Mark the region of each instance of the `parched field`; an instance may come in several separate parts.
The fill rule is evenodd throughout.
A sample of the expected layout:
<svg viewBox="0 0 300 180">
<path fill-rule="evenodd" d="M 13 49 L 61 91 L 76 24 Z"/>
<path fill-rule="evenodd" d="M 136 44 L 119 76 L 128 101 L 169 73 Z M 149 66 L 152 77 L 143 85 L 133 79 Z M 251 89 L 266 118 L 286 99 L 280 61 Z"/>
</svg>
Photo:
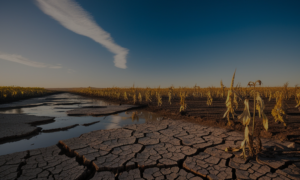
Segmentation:
<svg viewBox="0 0 300 180">
<path fill-rule="evenodd" d="M 245 107 L 244 100 L 247 96 L 247 94 L 237 100 L 238 105 L 235 111 L 236 114 L 233 120 L 230 114 L 230 120 L 234 121 L 234 125 L 230 126 L 227 125 L 228 119 L 222 117 L 227 109 L 225 102 L 227 98 L 226 95 L 220 97 L 221 88 L 207 89 L 198 92 L 202 97 L 198 97 L 193 94 L 198 91 L 196 91 L 192 88 L 185 90 L 177 90 L 176 94 L 174 91 L 171 99 L 171 105 L 169 101 L 168 89 L 161 89 L 161 103 L 159 106 L 155 89 L 133 90 L 129 88 L 127 90 L 109 89 L 104 90 L 90 89 L 87 88 L 82 90 L 71 91 L 71 92 L 103 99 L 123 104 L 137 104 L 148 105 L 147 110 L 158 113 L 166 117 L 169 117 L 173 119 L 184 119 L 204 125 L 227 128 L 234 130 L 243 131 L 245 127 L 237 117 L 242 114 Z M 286 125 L 279 121 L 275 122 L 275 119 L 271 113 L 276 104 L 276 89 L 270 91 L 271 97 L 269 98 L 270 95 L 264 95 L 265 89 L 260 89 L 259 91 L 264 102 L 265 107 L 263 111 L 266 115 L 268 119 L 268 131 L 264 130 L 262 123 L 262 118 L 258 118 L 258 111 L 256 111 L 255 128 L 255 136 L 259 135 L 264 138 L 272 138 L 282 140 L 288 140 L 300 143 L 300 111 L 299 107 L 295 107 L 297 104 L 297 96 L 292 94 L 297 91 L 293 88 L 291 88 L 287 91 L 290 93 L 289 97 L 282 102 L 286 107 L 284 116 Z M 180 112 L 180 108 L 182 103 L 182 99 L 179 94 L 182 92 L 187 92 L 190 91 L 189 95 L 185 99 L 186 108 L 184 112 Z M 249 97 L 249 109 L 251 113 L 251 118 L 253 115 L 253 97 Z M 211 105 L 207 105 L 208 98 L 207 96 L 207 92 L 211 92 L 213 100 Z M 150 102 L 146 100 L 147 91 L 153 94 Z M 143 101 L 139 101 L 138 96 L 140 92 Z M 278 92 L 283 94 L 284 90 L 282 87 Z M 127 101 L 124 97 L 124 92 L 127 92 Z M 250 125 L 249 128 L 252 128 L 252 119 Z M 136 94 L 136 99 L 134 102 L 134 94 Z M 224 90 L 224 94 L 226 94 L 227 90 Z"/>
<path fill-rule="evenodd" d="M 243 133 L 217 128 L 199 125 L 185 121 L 168 119 L 156 122 L 136 125 L 129 125 L 122 128 L 107 130 L 98 130 L 83 134 L 79 137 L 59 141 L 58 146 L 53 146 L 0 156 L 0 179 L 46 179 L 111 180 L 117 179 L 122 180 L 128 179 L 132 180 L 141 179 L 151 180 L 152 179 L 173 179 L 208 180 L 242 179 L 295 180 L 300 178 L 299 172 L 300 168 L 299 144 L 292 143 L 286 141 L 282 142 L 277 140 L 262 139 L 263 147 L 263 152 L 257 155 L 256 159 L 252 158 L 247 160 L 239 158 L 240 152 L 224 152 L 225 147 L 234 147 L 238 146 L 244 138 Z"/>
<path fill-rule="evenodd" d="M 180 101 L 179 99 L 175 99 L 173 105 L 164 104 L 160 107 L 152 106 L 150 105 L 148 109 L 158 112 L 166 116 L 169 116 L 175 119 L 182 118 L 188 119 L 199 123 L 205 125 L 228 128 L 240 131 L 244 131 L 244 127 L 242 124 L 241 120 L 236 118 L 233 120 L 235 124 L 233 127 L 226 126 L 227 120 L 223 116 L 226 111 L 225 103 L 226 99 L 215 99 L 211 107 L 206 105 L 206 98 L 192 99 L 187 99 L 186 103 L 188 107 L 185 115 L 180 115 L 178 108 Z M 294 100 L 285 101 L 289 107 L 292 107 L 287 110 L 287 116 L 286 127 L 281 123 L 276 123 L 271 113 L 271 112 L 275 105 L 275 98 L 269 102 L 266 98 L 265 100 L 265 108 L 264 112 L 267 116 L 269 121 L 269 127 L 268 131 L 265 131 L 262 124 L 262 120 L 256 114 L 256 133 L 260 133 L 261 137 L 268 138 L 273 138 L 281 140 L 287 140 L 294 141 L 300 143 L 300 112 L 298 108 L 294 108 L 296 104 Z M 244 108 L 243 102 L 239 101 L 239 108 L 235 111 L 238 115 L 242 113 Z M 250 102 L 250 110 L 252 113 L 253 106 L 253 102 Z"/>
</svg>

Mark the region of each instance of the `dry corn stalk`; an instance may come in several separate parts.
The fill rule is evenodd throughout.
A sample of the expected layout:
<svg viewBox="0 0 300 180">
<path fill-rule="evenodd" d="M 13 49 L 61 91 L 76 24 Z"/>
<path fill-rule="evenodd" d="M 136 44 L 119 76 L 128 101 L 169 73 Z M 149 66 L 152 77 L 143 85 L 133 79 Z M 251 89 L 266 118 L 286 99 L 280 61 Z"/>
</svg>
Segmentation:
<svg viewBox="0 0 300 180">
<path fill-rule="evenodd" d="M 277 100 L 275 107 L 273 108 L 271 113 L 275 120 L 275 122 L 279 121 L 283 123 L 284 126 L 286 126 L 286 122 L 285 124 L 286 118 L 286 111 L 287 107 L 284 101 L 283 100 L 282 94 L 281 92 Z"/>
<path fill-rule="evenodd" d="M 247 146 L 248 144 L 249 151 L 249 155 L 251 158 L 254 154 L 253 139 L 253 135 L 250 134 L 249 130 L 248 125 L 246 125 L 245 130 L 245 135 L 244 133 L 245 138 L 242 142 L 241 144 L 241 148 L 243 151 L 241 155 L 245 160 L 248 157 L 246 151 Z"/>
<path fill-rule="evenodd" d="M 196 83 L 194 87 L 194 92 L 192 94 L 194 98 L 196 97 L 200 97 L 199 96 L 200 92 L 199 94 L 200 87 L 199 86 L 198 87 Z"/>
<path fill-rule="evenodd" d="M 211 95 L 211 94 L 210 90 L 207 94 L 207 104 L 208 106 L 212 105 L 213 99 Z"/>
<path fill-rule="evenodd" d="M 265 107 L 264 102 L 261 97 L 259 92 L 257 92 L 256 102 L 257 100 L 256 107 L 256 111 L 257 109 L 259 113 L 259 117 L 262 118 L 264 128 L 266 129 L 264 130 L 268 130 L 268 121 L 267 117 L 264 113 L 263 111 Z"/>
<path fill-rule="evenodd" d="M 236 152 L 242 149 L 243 151 L 241 155 L 242 156 L 246 159 L 247 158 L 247 154 L 246 152 L 247 144 L 249 147 L 249 152 L 253 152 L 253 143 L 251 144 L 252 141 L 249 140 L 253 138 L 252 137 L 249 133 L 249 129 L 248 126 L 250 123 L 251 117 L 249 109 L 249 99 L 245 99 L 244 103 L 245 105 L 245 106 L 244 110 L 242 114 L 238 116 L 238 119 L 241 119 L 243 123 L 246 127 L 245 128 L 245 138 L 242 142 L 240 148 L 235 148 L 229 147 L 224 150 L 227 152 Z"/>
<path fill-rule="evenodd" d="M 253 118 L 253 124 L 252 131 L 252 135 L 254 134 L 255 126 L 255 115 L 256 101 L 256 92 L 255 90 L 256 84 L 261 85 L 262 82 L 260 80 L 256 80 L 258 81 L 252 82 L 253 81 L 248 82 L 248 86 L 251 87 L 253 86 L 255 88 L 250 92 L 253 92 L 254 103 Z"/>
<path fill-rule="evenodd" d="M 124 100 L 128 100 L 128 99 L 126 91 L 124 93 Z"/>
<path fill-rule="evenodd" d="M 238 95 L 237 92 L 234 91 L 234 93 L 233 106 L 234 110 L 238 109 L 238 97 L 241 101 L 241 99 Z"/>
<path fill-rule="evenodd" d="M 275 93 L 276 101 L 276 103 L 281 95 L 281 92 L 280 91 L 276 91 Z"/>
<path fill-rule="evenodd" d="M 234 96 L 233 87 L 235 75 L 236 70 L 233 75 L 231 83 L 230 90 L 228 90 L 228 94 L 226 102 L 227 111 L 224 114 L 223 118 L 227 117 L 229 127 L 231 125 L 233 125 L 233 121 L 230 120 L 230 113 L 232 114 L 232 118 L 234 119 L 235 111 L 234 106 L 235 108 L 234 101 Z"/>
<path fill-rule="evenodd" d="M 43 88 L 33 87 L 24 87 L 6 86 L 0 86 L 0 104 L 1 102 L 1 101 L 12 100 L 16 100 L 27 97 L 32 97 L 41 95 L 49 93 L 50 91 Z"/>
<path fill-rule="evenodd" d="M 139 93 L 138 98 L 139 102 L 142 103 L 142 97 L 141 93 Z"/>
<path fill-rule="evenodd" d="M 242 120 L 243 125 L 246 126 L 245 133 L 245 138 L 243 142 L 242 143 L 240 148 L 235 148 L 229 147 L 224 150 L 227 152 L 235 152 L 241 150 L 239 149 L 243 149 L 243 155 L 245 159 L 246 157 L 246 146 L 249 141 L 248 142 L 249 137 L 249 132 L 248 125 L 250 124 L 251 118 L 250 112 L 249 109 L 249 99 L 245 99 L 244 102 L 245 105 L 244 110 L 242 114 L 238 116 L 238 119 Z M 248 138 L 246 138 L 247 136 Z M 246 131 L 247 130 L 247 133 Z"/>
<path fill-rule="evenodd" d="M 136 93 L 134 93 L 133 96 L 133 102 L 135 105 L 136 101 Z"/>
<path fill-rule="evenodd" d="M 150 90 L 147 90 L 145 94 L 145 98 L 146 102 L 152 102 L 151 98 L 151 94 Z"/>
<path fill-rule="evenodd" d="M 241 155 L 245 160 L 247 157 L 246 149 L 248 144 L 249 150 L 249 156 L 252 156 L 253 154 L 253 134 L 252 136 L 249 132 L 249 126 L 251 118 L 250 112 L 249 109 L 249 99 L 245 99 L 244 103 L 245 105 L 245 106 L 244 110 L 242 114 L 237 117 L 240 119 L 242 119 L 243 124 L 245 127 L 245 135 L 244 133 L 245 138 L 242 142 L 240 147 L 243 151 Z"/>
<path fill-rule="evenodd" d="M 173 93 L 173 89 L 172 86 L 169 90 L 168 94 L 169 100 L 170 105 L 171 105 L 172 93 Z"/>
<path fill-rule="evenodd" d="M 272 97 L 272 92 L 270 90 L 269 95 L 269 101 L 271 101 Z"/>
<path fill-rule="evenodd" d="M 284 95 L 284 99 L 288 99 L 289 95 L 288 90 L 288 84 L 290 83 L 286 82 L 284 85 L 284 92 L 283 90 L 284 94 L 283 97 Z"/>
<path fill-rule="evenodd" d="M 121 93 L 119 92 L 116 93 L 117 99 L 121 99 L 120 98 Z"/>
<path fill-rule="evenodd" d="M 245 106 L 244 110 L 242 114 L 237 117 L 242 120 L 243 124 L 245 127 L 245 138 L 242 142 L 240 147 L 243 151 L 241 155 L 245 160 L 248 156 L 247 155 L 246 149 L 248 145 L 249 157 L 250 155 L 250 157 L 254 155 L 254 146 L 253 141 L 254 135 L 254 131 L 255 125 L 254 127 L 255 117 L 255 109 L 259 111 L 259 117 L 262 117 L 263 125 L 266 131 L 267 129 L 268 131 L 268 121 L 267 117 L 264 113 L 263 111 L 265 106 L 264 107 L 264 102 L 261 97 L 259 92 L 255 92 L 255 87 L 256 83 L 261 84 L 261 81 L 258 81 L 254 82 L 250 82 L 248 83 L 249 87 L 254 86 L 253 94 L 254 98 L 254 102 L 253 117 L 253 129 L 251 134 L 250 135 L 249 129 L 249 125 L 251 120 L 251 116 L 249 108 L 249 100 L 247 97 L 244 102 Z M 262 144 L 261 146 L 261 141 L 259 137 L 257 137 L 256 140 L 256 153 L 259 153 L 261 150 Z M 256 100 L 257 102 L 256 107 L 255 104 Z"/>
<path fill-rule="evenodd" d="M 157 92 L 157 100 L 158 106 L 161 106 L 162 104 L 162 98 L 159 92 Z"/>
<path fill-rule="evenodd" d="M 181 107 L 180 105 L 180 112 L 184 112 L 185 111 L 187 106 L 185 102 L 186 94 L 185 92 L 181 93 L 183 92 L 180 92 L 180 99 L 181 97 L 180 103 Z"/>
<path fill-rule="evenodd" d="M 296 95 L 295 99 L 297 104 L 295 107 L 296 107 L 296 108 L 300 106 L 300 93 L 299 91 Z"/>
<path fill-rule="evenodd" d="M 221 95 L 222 99 L 224 96 L 225 91 L 224 91 L 226 87 L 224 86 L 222 80 L 220 82 L 222 92 Z"/>
<path fill-rule="evenodd" d="M 251 121 L 251 117 L 249 109 L 249 99 L 245 99 L 244 102 L 244 106 L 245 104 L 244 110 L 242 114 L 238 116 L 238 119 L 242 120 L 244 126 L 249 125 L 250 121 Z"/>
</svg>

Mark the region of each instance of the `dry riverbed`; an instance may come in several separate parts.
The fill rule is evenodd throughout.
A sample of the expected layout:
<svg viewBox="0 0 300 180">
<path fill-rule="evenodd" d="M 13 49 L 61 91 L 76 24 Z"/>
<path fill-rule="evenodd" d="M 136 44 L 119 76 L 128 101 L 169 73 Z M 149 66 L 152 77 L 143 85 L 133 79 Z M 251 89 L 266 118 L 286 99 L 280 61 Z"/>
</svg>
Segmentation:
<svg viewBox="0 0 300 180">
<path fill-rule="evenodd" d="M 238 156 L 242 152 L 228 153 L 223 150 L 227 147 L 238 147 L 244 138 L 242 133 L 213 127 L 204 126 L 179 120 L 172 120 L 168 119 L 156 123 L 136 124 L 126 126 L 121 128 L 106 130 L 98 130 L 83 134 L 79 137 L 59 141 L 57 145 L 45 148 L 36 149 L 17 153 L 0 156 L 0 178 L 3 179 L 299 179 L 300 165 L 300 145 L 296 143 L 266 139 L 262 139 L 264 151 L 258 158 L 259 161 L 252 159 L 245 161 Z"/>
</svg>

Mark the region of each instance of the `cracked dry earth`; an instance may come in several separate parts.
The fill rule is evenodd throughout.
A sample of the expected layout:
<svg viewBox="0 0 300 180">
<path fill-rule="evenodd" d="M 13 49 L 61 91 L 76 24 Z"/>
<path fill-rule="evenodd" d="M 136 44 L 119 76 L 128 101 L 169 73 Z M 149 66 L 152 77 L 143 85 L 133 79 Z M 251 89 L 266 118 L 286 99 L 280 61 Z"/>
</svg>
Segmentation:
<svg viewBox="0 0 300 180">
<path fill-rule="evenodd" d="M 254 160 L 245 161 L 238 156 L 242 152 L 228 153 L 223 150 L 227 147 L 238 147 L 244 138 L 242 134 L 237 132 L 224 129 L 202 126 L 184 121 L 164 120 L 159 122 L 135 125 L 130 125 L 117 129 L 95 131 L 81 135 L 80 137 L 59 141 L 58 145 L 44 148 L 0 156 L 0 179 L 90 179 L 94 180 L 117 179 L 187 179 L 195 180 L 202 179 L 263 179 L 267 180 L 294 179 L 300 179 L 300 144 L 295 144 L 290 147 L 291 142 L 283 142 L 266 139 L 261 139 L 265 150 L 273 153 L 266 153 L 259 156 L 258 161 Z"/>
</svg>

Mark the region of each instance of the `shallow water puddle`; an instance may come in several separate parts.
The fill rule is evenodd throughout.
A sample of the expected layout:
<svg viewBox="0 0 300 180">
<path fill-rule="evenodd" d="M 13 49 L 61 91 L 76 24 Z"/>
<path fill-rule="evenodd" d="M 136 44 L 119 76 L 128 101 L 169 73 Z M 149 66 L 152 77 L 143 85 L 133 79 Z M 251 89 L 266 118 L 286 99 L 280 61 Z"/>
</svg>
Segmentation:
<svg viewBox="0 0 300 180">
<path fill-rule="evenodd" d="M 13 114 L 24 114 L 40 116 L 48 116 L 55 117 L 55 122 L 47 124 L 39 125 L 36 127 L 40 127 L 44 130 L 56 129 L 78 124 L 78 126 L 67 130 L 54 132 L 41 132 L 37 135 L 29 136 L 25 138 L 0 144 L 0 155 L 33 149 L 45 147 L 57 144 L 59 140 L 62 140 L 80 136 L 81 134 L 96 130 L 118 128 L 131 124 L 141 124 L 150 121 L 158 121 L 163 118 L 156 114 L 140 109 L 132 110 L 107 116 L 96 117 L 90 116 L 68 116 L 66 111 L 85 106 L 103 106 L 112 105 L 112 104 L 104 101 L 67 93 L 62 93 L 41 98 L 35 98 L 31 99 L 32 103 L 36 99 L 36 101 L 45 103 L 44 105 L 33 107 L 28 107 L 5 110 L 0 109 L 0 113 Z M 133 119 L 131 117 L 133 112 L 137 112 L 138 116 Z M 89 125 L 89 124 L 94 122 L 96 123 Z M 84 124 L 87 124 L 85 127 Z"/>
</svg>

